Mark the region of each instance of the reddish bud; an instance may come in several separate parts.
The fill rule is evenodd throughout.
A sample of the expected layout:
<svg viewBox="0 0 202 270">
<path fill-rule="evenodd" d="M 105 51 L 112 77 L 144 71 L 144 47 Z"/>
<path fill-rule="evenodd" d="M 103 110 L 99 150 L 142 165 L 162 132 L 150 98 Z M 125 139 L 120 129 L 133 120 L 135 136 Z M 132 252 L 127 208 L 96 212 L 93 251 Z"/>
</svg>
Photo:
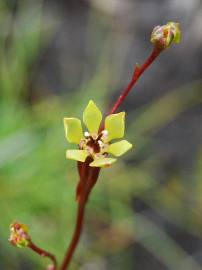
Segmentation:
<svg viewBox="0 0 202 270">
<path fill-rule="evenodd" d="M 30 237 L 28 233 L 28 228 L 25 224 L 21 224 L 16 222 L 10 225 L 10 233 L 9 242 L 13 245 L 19 247 L 27 247 L 30 241 Z"/>
</svg>

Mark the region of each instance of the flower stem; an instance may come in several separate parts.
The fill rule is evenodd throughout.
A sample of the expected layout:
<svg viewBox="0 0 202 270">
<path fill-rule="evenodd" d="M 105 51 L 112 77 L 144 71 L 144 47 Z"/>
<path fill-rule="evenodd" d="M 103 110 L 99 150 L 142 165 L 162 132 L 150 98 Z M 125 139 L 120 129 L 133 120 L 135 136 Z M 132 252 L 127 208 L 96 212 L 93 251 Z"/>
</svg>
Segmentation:
<svg viewBox="0 0 202 270">
<path fill-rule="evenodd" d="M 86 204 L 85 201 L 80 201 L 78 206 L 77 215 L 77 219 L 74 233 L 70 244 L 67 251 L 66 255 L 60 268 L 62 270 L 66 270 L 69 265 L 72 257 L 79 241 L 81 234 L 83 226 L 84 215 L 85 209 Z"/>
<path fill-rule="evenodd" d="M 136 65 L 132 78 L 127 86 L 123 91 L 122 93 L 117 100 L 114 105 L 110 112 L 107 114 L 111 114 L 115 113 L 120 106 L 122 104 L 126 97 L 132 89 L 135 84 L 138 80 L 139 78 L 142 74 L 153 62 L 158 56 L 162 50 L 158 49 L 159 48 L 154 47 L 153 51 L 147 59 L 142 66 L 138 66 Z"/>
<path fill-rule="evenodd" d="M 52 261 L 54 269 L 53 267 L 53 270 L 56 270 L 57 268 L 57 264 L 56 257 L 52 254 L 42 249 L 37 246 L 30 240 L 28 246 L 31 249 L 36 253 L 43 257 L 47 257 L 50 258 L 51 262 Z"/>
<path fill-rule="evenodd" d="M 93 187 L 97 180 L 99 173 L 100 169 L 98 168 L 90 168 L 90 170 L 88 166 L 88 175 L 84 175 L 89 178 L 83 179 L 86 183 L 85 187 L 83 187 L 82 192 L 79 199 L 78 204 L 77 216 L 75 228 L 72 239 L 68 248 L 65 256 L 61 266 L 59 269 L 64 270 L 68 269 L 68 267 L 70 263 L 76 248 L 80 239 L 82 231 L 84 219 L 86 203 L 87 203 L 88 197 Z"/>
</svg>

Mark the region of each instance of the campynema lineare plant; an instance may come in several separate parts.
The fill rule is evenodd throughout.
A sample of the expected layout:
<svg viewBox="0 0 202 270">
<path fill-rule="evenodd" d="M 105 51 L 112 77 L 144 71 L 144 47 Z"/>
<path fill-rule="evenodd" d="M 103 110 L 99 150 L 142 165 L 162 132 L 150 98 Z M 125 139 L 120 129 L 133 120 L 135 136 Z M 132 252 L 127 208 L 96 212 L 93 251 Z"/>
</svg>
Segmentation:
<svg viewBox="0 0 202 270">
<path fill-rule="evenodd" d="M 83 121 L 88 131 L 83 132 L 81 121 L 76 118 L 64 118 L 65 135 L 68 142 L 77 144 L 79 148 L 71 150 L 69 148 L 66 153 L 66 157 L 77 161 L 78 166 L 79 180 L 76 191 L 76 199 L 78 204 L 77 217 L 76 223 L 72 239 L 60 266 L 58 266 L 56 257 L 52 254 L 34 244 L 29 234 L 27 225 L 15 222 L 10 225 L 10 236 L 9 240 L 12 245 L 19 247 L 28 247 L 38 254 L 44 257 L 48 257 L 52 263 L 47 266 L 46 270 L 66 270 L 69 266 L 81 235 L 83 224 L 86 204 L 90 194 L 98 178 L 101 168 L 110 166 L 118 159 L 114 158 L 120 156 L 132 148 L 132 144 L 127 141 L 122 139 L 125 131 L 125 112 L 117 112 L 120 106 L 124 101 L 126 97 L 142 74 L 154 61 L 162 51 L 169 47 L 173 43 L 180 43 L 181 33 L 178 23 L 173 22 L 169 22 L 165 25 L 155 27 L 151 35 L 151 41 L 154 46 L 150 55 L 142 66 L 136 65 L 131 80 L 117 100 L 112 108 L 107 115 L 104 121 L 103 121 L 101 112 L 95 103 L 91 100 L 89 102 L 83 113 Z M 122 140 L 112 142 L 117 139 Z"/>
</svg>

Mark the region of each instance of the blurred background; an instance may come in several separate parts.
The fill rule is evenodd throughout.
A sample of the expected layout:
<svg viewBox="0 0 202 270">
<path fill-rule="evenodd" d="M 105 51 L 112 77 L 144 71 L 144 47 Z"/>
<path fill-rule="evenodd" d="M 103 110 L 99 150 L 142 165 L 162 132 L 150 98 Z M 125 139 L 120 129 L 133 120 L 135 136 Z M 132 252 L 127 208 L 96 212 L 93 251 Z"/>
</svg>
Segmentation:
<svg viewBox="0 0 202 270">
<path fill-rule="evenodd" d="M 21 270 L 44 269 L 49 261 L 41 258 L 27 249 L 17 249 L 8 244 L 9 224 L 15 220 L 28 224 L 33 241 L 40 246 L 55 253 L 61 261 L 73 230 L 76 209 L 75 190 L 78 179 L 75 162 L 65 159 L 65 151 L 69 146 L 65 140 L 62 120 L 64 116 L 81 117 L 83 110 L 89 99 L 93 99 L 105 112 L 116 99 L 131 77 L 135 63 L 143 63 L 152 49 L 150 34 L 154 26 L 164 24 L 168 21 L 180 22 L 183 34 L 181 43 L 166 50 L 140 79 L 121 109 L 127 111 L 126 126 L 126 138 L 136 146 L 113 166 L 102 170 L 99 181 L 94 189 L 87 208 L 84 232 L 70 268 L 77 270 L 197 270 L 202 269 L 202 99 L 202 4 L 199 0 L 39 0 L 0 0 L 0 211 L 1 215 L 0 232 L 0 270 Z"/>
</svg>

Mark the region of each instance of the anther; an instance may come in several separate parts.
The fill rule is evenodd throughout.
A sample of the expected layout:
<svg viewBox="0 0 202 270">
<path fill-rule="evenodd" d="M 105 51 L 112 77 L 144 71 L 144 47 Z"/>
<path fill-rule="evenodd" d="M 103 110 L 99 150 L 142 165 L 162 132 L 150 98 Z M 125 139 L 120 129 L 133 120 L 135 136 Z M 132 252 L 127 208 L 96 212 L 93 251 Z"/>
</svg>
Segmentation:
<svg viewBox="0 0 202 270">
<path fill-rule="evenodd" d="M 108 131 L 107 130 L 103 130 L 101 133 L 102 135 L 102 139 L 105 140 L 107 139 L 108 135 Z"/>
<path fill-rule="evenodd" d="M 90 135 L 91 134 L 87 131 L 86 132 L 85 130 L 84 135 L 87 139 Z"/>
<path fill-rule="evenodd" d="M 107 130 L 103 130 L 102 133 L 105 137 L 106 136 L 108 135 L 108 131 Z"/>
</svg>

